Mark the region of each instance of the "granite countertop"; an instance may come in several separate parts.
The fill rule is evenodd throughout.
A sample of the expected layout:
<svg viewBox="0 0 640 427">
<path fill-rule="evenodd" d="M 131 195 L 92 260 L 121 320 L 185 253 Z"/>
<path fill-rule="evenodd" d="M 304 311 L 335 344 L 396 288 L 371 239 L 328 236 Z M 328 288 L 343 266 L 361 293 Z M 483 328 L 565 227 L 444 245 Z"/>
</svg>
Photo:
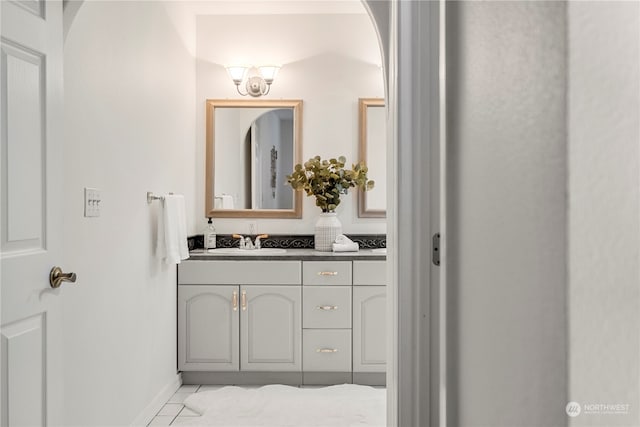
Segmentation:
<svg viewBox="0 0 640 427">
<path fill-rule="evenodd" d="M 197 249 L 190 251 L 190 256 L 189 260 L 292 260 L 315 261 L 331 261 L 340 260 L 344 261 L 361 260 L 386 260 L 386 250 L 378 249 L 362 249 L 357 252 L 320 252 L 313 249 L 287 249 L 282 253 L 249 253 L 253 250 L 246 250 L 246 253 L 240 250 L 236 253 L 229 253 L 227 249 L 223 248 L 216 253 L 217 249 L 210 250 L 213 252 L 202 249 Z"/>
</svg>

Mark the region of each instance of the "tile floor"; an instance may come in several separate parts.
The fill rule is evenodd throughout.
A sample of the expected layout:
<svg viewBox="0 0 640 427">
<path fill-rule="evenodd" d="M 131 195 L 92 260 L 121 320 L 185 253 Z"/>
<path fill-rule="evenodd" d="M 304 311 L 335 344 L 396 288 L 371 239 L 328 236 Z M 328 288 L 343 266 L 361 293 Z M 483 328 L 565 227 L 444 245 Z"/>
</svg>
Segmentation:
<svg viewBox="0 0 640 427">
<path fill-rule="evenodd" d="M 186 398 L 193 393 L 219 389 L 226 386 L 222 385 L 182 385 L 165 404 L 148 425 L 149 426 L 172 426 L 181 425 L 183 420 L 201 415 L 185 407 L 183 403 Z M 299 387 L 308 388 L 320 388 L 325 386 L 304 385 Z M 262 386 L 257 385 L 255 386 L 241 386 L 244 388 L 257 388 Z M 385 388 L 383 386 L 375 388 Z"/>
<path fill-rule="evenodd" d="M 182 385 L 175 393 L 165 404 L 148 425 L 151 426 L 163 426 L 180 425 L 183 420 L 190 417 L 198 416 L 200 415 L 190 410 L 183 405 L 184 400 L 190 395 L 197 392 L 222 388 L 224 386 L 196 385 Z"/>
<path fill-rule="evenodd" d="M 210 390 L 215 390 L 226 386 L 222 385 L 182 385 L 165 404 L 148 425 L 149 426 L 170 426 L 181 425 L 182 420 L 192 417 L 201 416 L 184 406 L 183 402 L 190 394 Z M 256 385 L 254 386 L 241 386 L 244 388 L 257 388 L 262 386 Z M 322 387 L 323 386 L 303 386 L 307 388 Z"/>
</svg>

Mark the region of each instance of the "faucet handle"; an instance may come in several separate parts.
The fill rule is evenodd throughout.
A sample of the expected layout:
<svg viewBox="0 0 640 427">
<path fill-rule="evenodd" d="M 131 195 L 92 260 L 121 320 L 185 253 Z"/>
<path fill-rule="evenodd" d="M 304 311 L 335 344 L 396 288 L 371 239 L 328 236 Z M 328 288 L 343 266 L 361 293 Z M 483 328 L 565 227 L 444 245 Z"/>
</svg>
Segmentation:
<svg viewBox="0 0 640 427">
<path fill-rule="evenodd" d="M 256 249 L 260 249 L 261 247 L 261 239 L 266 238 L 270 237 L 269 236 L 268 234 L 260 234 L 262 235 L 258 235 L 255 239 L 255 247 Z"/>
</svg>

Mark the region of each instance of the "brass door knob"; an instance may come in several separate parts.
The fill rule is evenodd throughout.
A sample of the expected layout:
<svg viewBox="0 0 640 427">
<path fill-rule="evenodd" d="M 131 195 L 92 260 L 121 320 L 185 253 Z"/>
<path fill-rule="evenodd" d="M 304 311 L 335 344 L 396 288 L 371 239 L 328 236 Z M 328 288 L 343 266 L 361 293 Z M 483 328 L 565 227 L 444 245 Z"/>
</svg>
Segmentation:
<svg viewBox="0 0 640 427">
<path fill-rule="evenodd" d="M 75 273 L 64 273 L 61 268 L 56 266 L 51 269 L 50 273 L 49 280 L 51 288 L 57 288 L 61 286 L 63 282 L 76 282 L 77 277 Z"/>
</svg>

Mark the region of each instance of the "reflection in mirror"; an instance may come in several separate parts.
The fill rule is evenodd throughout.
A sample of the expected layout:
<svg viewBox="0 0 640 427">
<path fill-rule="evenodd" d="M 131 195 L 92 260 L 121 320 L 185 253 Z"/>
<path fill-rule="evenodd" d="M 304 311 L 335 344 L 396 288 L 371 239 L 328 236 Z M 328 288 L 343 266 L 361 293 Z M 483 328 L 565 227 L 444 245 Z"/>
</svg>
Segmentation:
<svg viewBox="0 0 640 427">
<path fill-rule="evenodd" d="M 206 216 L 221 217 L 301 218 L 302 214 L 302 196 L 286 183 L 286 175 L 290 173 L 296 163 L 300 163 L 301 149 L 301 118 L 302 101 L 234 100 L 207 100 L 206 168 Z"/>
<path fill-rule="evenodd" d="M 364 161 L 368 168 L 368 177 L 376 182 L 372 191 L 359 191 L 358 206 L 358 216 L 368 218 L 377 217 L 382 218 L 386 216 L 386 117 L 384 99 L 378 98 L 359 98 L 359 160 Z"/>
</svg>

